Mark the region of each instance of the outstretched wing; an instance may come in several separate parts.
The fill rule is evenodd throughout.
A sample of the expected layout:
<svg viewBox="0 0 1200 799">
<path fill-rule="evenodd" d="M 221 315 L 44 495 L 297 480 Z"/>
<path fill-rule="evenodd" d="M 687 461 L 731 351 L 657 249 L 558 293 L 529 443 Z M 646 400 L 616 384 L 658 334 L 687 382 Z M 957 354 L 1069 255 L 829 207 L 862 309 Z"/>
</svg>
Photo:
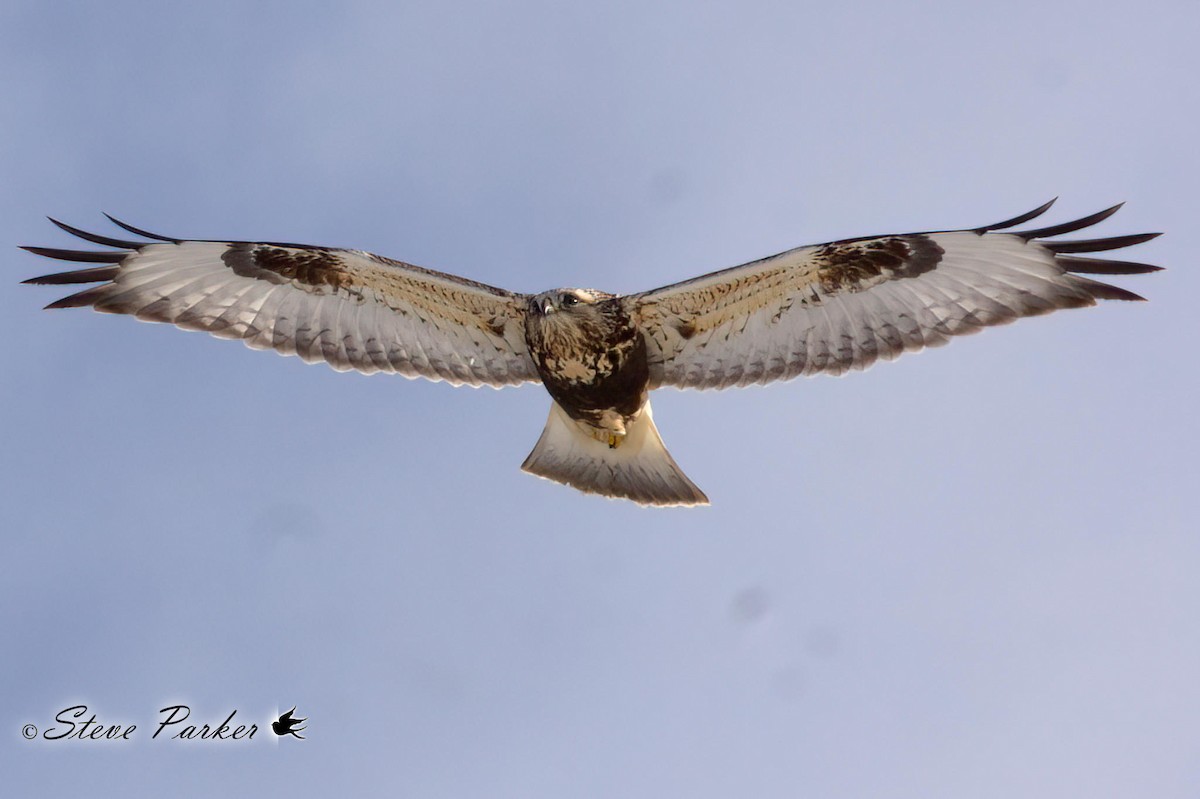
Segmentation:
<svg viewBox="0 0 1200 799">
<path fill-rule="evenodd" d="M 1099 299 L 1142 300 L 1137 294 L 1076 274 L 1139 274 L 1159 269 L 1145 264 L 1080 257 L 1074 254 L 1111 250 L 1146 242 L 1158 233 L 1072 241 L 1043 240 L 1094 225 L 1115 213 L 1120 205 L 1075 221 L 1025 232 L 995 232 L 1023 224 L 1045 212 L 1054 201 L 1008 221 L 972 230 L 873 237 L 799 248 L 747 264 L 626 298 L 629 310 L 641 322 L 647 340 L 652 386 L 720 388 L 770 382 L 821 372 L 838 374 L 924 347 L 944 344 L 951 337 L 1058 309 L 1091 306 Z"/>
<path fill-rule="evenodd" d="M 206 331 L 218 337 L 240 339 L 253 348 L 298 355 L 308 362 L 323 361 L 339 371 L 390 372 L 459 384 L 503 386 L 539 380 L 525 341 L 523 295 L 359 251 L 290 244 L 182 240 L 151 234 L 113 219 L 122 228 L 151 242 L 129 241 L 88 233 L 53 220 L 61 229 L 90 242 L 118 249 L 111 251 L 79 251 L 25 246 L 25 250 L 47 257 L 96 266 L 34 278 L 24 282 L 39 284 L 101 283 L 46 306 L 52 308 L 89 306 L 100 312 L 131 314 L 142 320 L 172 323 L 184 329 Z"/>
</svg>

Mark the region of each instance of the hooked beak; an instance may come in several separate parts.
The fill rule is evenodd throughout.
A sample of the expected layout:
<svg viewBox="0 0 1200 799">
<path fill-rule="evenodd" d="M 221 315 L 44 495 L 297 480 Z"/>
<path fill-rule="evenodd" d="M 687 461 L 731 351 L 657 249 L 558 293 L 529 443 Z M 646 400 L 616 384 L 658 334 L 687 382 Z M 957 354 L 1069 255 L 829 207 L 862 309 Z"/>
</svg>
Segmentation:
<svg viewBox="0 0 1200 799">
<path fill-rule="evenodd" d="M 542 311 L 543 315 L 548 315 L 556 311 L 556 309 L 552 303 L 550 299 L 546 299 L 543 304 Z"/>
</svg>

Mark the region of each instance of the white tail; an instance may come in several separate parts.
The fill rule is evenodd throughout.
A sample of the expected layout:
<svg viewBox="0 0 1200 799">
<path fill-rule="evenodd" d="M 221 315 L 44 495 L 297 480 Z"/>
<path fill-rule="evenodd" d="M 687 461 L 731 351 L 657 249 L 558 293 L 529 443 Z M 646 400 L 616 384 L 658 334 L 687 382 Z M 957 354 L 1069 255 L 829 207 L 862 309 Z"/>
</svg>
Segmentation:
<svg viewBox="0 0 1200 799">
<path fill-rule="evenodd" d="M 680 505 L 708 505 L 708 498 L 681 470 L 667 451 L 653 422 L 649 402 L 637 420 L 627 426 L 627 434 L 618 447 L 613 448 L 587 434 L 558 404 L 553 402 L 546 425 L 538 442 L 523 464 L 522 469 L 535 475 L 569 485 L 584 492 L 630 499 L 640 504 L 665 506 Z"/>
</svg>

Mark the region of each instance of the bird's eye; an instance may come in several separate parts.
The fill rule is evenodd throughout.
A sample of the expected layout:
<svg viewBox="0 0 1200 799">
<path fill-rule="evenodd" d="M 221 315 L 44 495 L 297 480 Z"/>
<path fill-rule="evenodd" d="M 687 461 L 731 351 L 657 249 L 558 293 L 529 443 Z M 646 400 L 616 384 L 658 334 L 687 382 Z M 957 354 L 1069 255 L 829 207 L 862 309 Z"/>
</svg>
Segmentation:
<svg viewBox="0 0 1200 799">
<path fill-rule="evenodd" d="M 576 306 L 579 302 L 579 298 L 574 295 L 568 294 L 562 295 L 561 301 L 564 306 Z"/>
</svg>

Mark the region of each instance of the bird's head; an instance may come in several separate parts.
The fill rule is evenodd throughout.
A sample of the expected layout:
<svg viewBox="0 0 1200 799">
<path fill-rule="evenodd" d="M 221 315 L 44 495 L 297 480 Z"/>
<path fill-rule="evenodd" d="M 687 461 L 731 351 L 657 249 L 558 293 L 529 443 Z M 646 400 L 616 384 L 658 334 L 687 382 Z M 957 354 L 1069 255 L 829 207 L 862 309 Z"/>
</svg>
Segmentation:
<svg viewBox="0 0 1200 799">
<path fill-rule="evenodd" d="M 599 340 L 608 334 L 613 324 L 604 311 L 608 305 L 605 301 L 611 299 L 614 295 L 591 289 L 559 288 L 531 296 L 528 301 L 528 331 L 535 340 L 546 342 L 556 341 L 562 344 Z"/>
<path fill-rule="evenodd" d="M 530 298 L 530 312 L 537 316 L 548 317 L 556 313 L 578 313 L 593 305 L 599 300 L 611 296 L 605 293 L 587 289 L 571 288 L 559 288 L 537 294 Z"/>
<path fill-rule="evenodd" d="M 591 289 L 569 288 L 560 288 L 533 295 L 529 300 L 529 314 L 540 325 L 552 327 L 573 327 L 586 326 L 588 322 L 601 323 L 601 312 L 597 304 L 614 296 L 607 293 Z"/>
</svg>

